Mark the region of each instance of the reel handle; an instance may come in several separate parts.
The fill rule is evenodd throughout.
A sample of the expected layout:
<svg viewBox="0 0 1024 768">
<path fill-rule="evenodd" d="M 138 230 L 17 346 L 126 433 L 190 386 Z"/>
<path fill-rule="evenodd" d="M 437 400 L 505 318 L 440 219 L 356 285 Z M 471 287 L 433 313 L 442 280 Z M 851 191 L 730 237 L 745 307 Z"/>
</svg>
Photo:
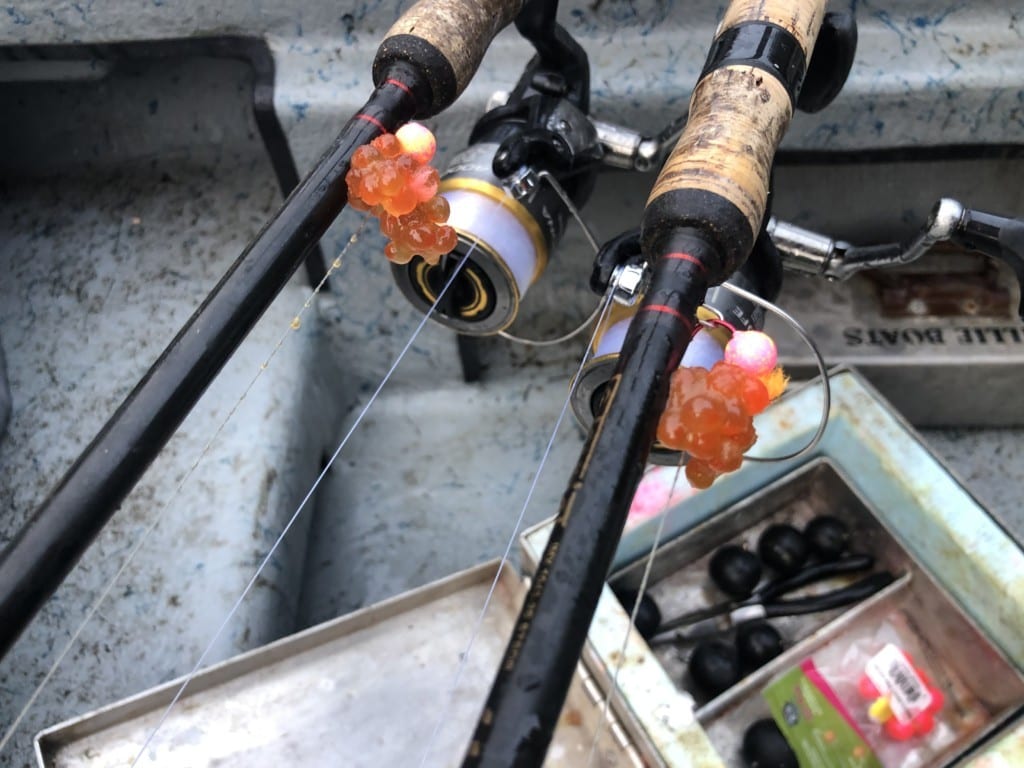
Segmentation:
<svg viewBox="0 0 1024 768">
<path fill-rule="evenodd" d="M 1017 310 L 1019 319 L 1024 320 L 1024 220 L 1000 216 L 971 209 L 965 209 L 963 217 L 950 239 L 960 245 L 1006 263 L 1013 271 L 1019 286 L 1021 298 Z"/>
</svg>

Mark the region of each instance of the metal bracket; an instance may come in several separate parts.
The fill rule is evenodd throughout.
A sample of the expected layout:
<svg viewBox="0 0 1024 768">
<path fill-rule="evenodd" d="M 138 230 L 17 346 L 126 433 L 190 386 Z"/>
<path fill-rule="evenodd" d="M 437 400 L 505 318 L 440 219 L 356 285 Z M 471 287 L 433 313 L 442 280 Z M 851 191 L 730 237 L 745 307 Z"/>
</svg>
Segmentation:
<svg viewBox="0 0 1024 768">
<path fill-rule="evenodd" d="M 914 239 L 905 245 L 897 243 L 877 246 L 857 247 L 773 218 L 768 221 L 767 231 L 782 256 L 784 265 L 791 270 L 823 276 L 835 280 L 845 280 L 862 270 L 904 265 L 915 261 L 925 254 L 936 243 L 948 240 L 957 234 L 964 220 L 965 206 L 954 200 L 944 197 L 934 207 L 925 226 Z"/>
<path fill-rule="evenodd" d="M 538 173 L 528 166 L 523 166 L 509 177 L 504 180 L 503 184 L 507 190 L 516 200 L 520 201 L 531 202 L 536 193 L 539 183 Z"/>
<path fill-rule="evenodd" d="M 613 272 L 611 283 L 614 301 L 625 306 L 633 306 L 646 290 L 650 277 L 650 272 L 646 262 L 639 264 L 629 264 L 619 265 Z"/>
<path fill-rule="evenodd" d="M 663 131 L 656 136 L 651 137 L 629 128 L 608 122 L 595 119 L 590 120 L 596 132 L 598 141 L 604 151 L 601 160 L 605 165 L 616 168 L 645 172 L 654 169 L 674 145 L 685 125 L 686 119 L 685 115 L 671 122 Z M 500 90 L 492 93 L 486 104 L 485 113 L 507 104 L 510 97 L 509 91 Z"/>
</svg>

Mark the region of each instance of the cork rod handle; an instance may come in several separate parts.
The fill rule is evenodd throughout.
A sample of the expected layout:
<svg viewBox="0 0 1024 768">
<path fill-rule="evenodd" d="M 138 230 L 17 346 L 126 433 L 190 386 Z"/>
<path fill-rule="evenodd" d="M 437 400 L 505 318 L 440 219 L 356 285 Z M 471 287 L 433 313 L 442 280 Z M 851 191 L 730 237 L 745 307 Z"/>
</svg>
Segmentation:
<svg viewBox="0 0 1024 768">
<path fill-rule="evenodd" d="M 421 117 L 436 114 L 448 106 L 463 92 L 478 68 L 493 38 L 519 14 L 525 0 L 419 0 L 404 13 L 387 33 L 378 50 L 373 69 L 375 82 L 386 79 L 388 68 L 396 62 L 406 62 L 418 69 L 430 82 L 432 93 L 430 106 Z"/>
<path fill-rule="evenodd" d="M 791 119 L 795 97 L 824 16 L 825 0 L 732 0 L 720 25 L 708 64 L 691 97 L 688 125 L 655 183 L 647 206 L 669 194 L 689 191 L 712 201 L 719 210 L 733 206 L 741 216 L 731 216 L 734 220 L 745 221 L 749 228 L 742 239 L 755 237 L 764 216 L 771 168 L 776 150 Z M 708 221 L 713 237 L 728 237 L 722 222 Z M 665 210 L 668 200 L 662 200 L 660 207 Z M 658 226 L 668 223 L 662 215 Z M 688 201 L 702 198 L 689 194 Z"/>
</svg>

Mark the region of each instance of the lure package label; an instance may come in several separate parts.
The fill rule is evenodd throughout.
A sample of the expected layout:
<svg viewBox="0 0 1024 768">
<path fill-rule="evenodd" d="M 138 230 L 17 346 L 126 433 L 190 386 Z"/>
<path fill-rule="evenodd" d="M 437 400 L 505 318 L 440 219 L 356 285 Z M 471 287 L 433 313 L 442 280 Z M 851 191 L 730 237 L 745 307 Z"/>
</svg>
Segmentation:
<svg viewBox="0 0 1024 768">
<path fill-rule="evenodd" d="M 922 679 L 903 653 L 894 644 L 887 644 L 880 652 L 870 659 L 865 668 L 865 673 L 879 692 L 890 695 L 889 704 L 895 717 L 900 721 L 909 722 L 933 705 L 933 697 Z"/>
<path fill-rule="evenodd" d="M 792 669 L 771 683 L 763 692 L 773 717 L 802 766 L 813 768 L 882 768 L 882 764 L 854 724 L 832 689 L 820 674 L 811 660 L 807 660 L 800 666 Z"/>
</svg>

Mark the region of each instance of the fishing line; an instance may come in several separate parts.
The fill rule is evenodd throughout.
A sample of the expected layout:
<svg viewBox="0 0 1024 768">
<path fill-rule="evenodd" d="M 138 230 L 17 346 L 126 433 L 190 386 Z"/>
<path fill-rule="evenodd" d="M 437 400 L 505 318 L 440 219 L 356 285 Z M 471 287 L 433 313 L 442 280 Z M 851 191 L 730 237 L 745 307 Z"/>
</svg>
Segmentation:
<svg viewBox="0 0 1024 768">
<path fill-rule="evenodd" d="M 600 247 L 594 234 L 582 217 L 581 213 L 554 175 L 542 169 L 536 176 L 542 181 L 546 181 L 560 198 L 578 224 L 588 242 L 593 250 L 596 258 L 600 251 Z M 557 345 L 570 340 L 585 330 L 598 316 L 602 309 L 602 304 L 598 303 L 588 317 L 578 326 L 573 330 L 559 337 L 543 340 L 535 340 L 520 337 L 501 330 L 497 335 L 507 340 L 527 346 L 538 347 L 545 347 Z"/>
<path fill-rule="evenodd" d="M 466 667 L 473 647 L 477 639 L 503 570 L 508 560 L 536 488 L 541 474 L 553 448 L 557 434 L 569 408 L 574 390 L 571 387 L 569 393 L 561 409 L 536 471 L 527 495 L 518 516 L 512 533 L 507 542 L 505 549 L 466 647 L 460 657 L 453 681 L 445 697 L 445 703 L 440 716 L 437 720 L 419 764 L 419 768 L 424 767 L 451 709 L 459 683 Z M 598 320 L 572 382 L 578 381 L 584 366 L 591 356 L 598 331 L 611 306 L 614 290 L 610 286 L 598 308 Z"/>
<path fill-rule="evenodd" d="M 74 646 L 84 630 L 93 618 L 163 518 L 166 512 L 177 499 L 189 479 L 208 454 L 222 431 L 233 417 L 256 383 L 266 370 L 291 333 L 300 327 L 302 317 L 334 271 L 341 267 L 342 260 L 352 245 L 356 243 L 367 223 L 365 218 L 352 234 L 340 253 L 329 266 L 325 274 L 307 297 L 287 328 L 248 384 L 180 480 L 170 495 L 159 507 L 156 513 L 111 579 L 106 584 L 95 601 L 89 607 L 85 616 L 3 736 L 0 740 L 0 754 L 9 743 L 17 729 Z"/>
<path fill-rule="evenodd" d="M 587 768 L 591 766 L 596 755 L 597 744 L 605 723 L 608 719 L 611 697 L 617 689 L 619 672 L 626 657 L 629 639 L 639 613 L 641 602 L 646 590 L 656 554 L 662 537 L 676 487 L 684 462 L 681 456 L 675 471 L 654 537 L 650 554 L 647 559 L 642 577 L 630 615 L 630 619 L 616 663 L 610 686 L 604 698 L 601 717 L 598 721 L 592 741 L 587 763 Z"/>
<path fill-rule="evenodd" d="M 475 244 L 464 255 L 400 352 L 312 485 L 261 562 L 201 655 L 178 689 L 131 764 L 131 768 L 137 765 L 143 754 L 156 735 L 213 648 L 282 542 L 350 439 L 413 344 L 474 250 Z"/>
<path fill-rule="evenodd" d="M 824 434 L 828 425 L 831 405 L 831 389 L 825 361 L 818 347 L 810 335 L 795 318 L 770 301 L 728 282 L 722 282 L 722 287 L 737 295 L 762 307 L 776 315 L 789 325 L 800 337 L 811 351 L 819 371 L 823 389 L 822 412 L 818 426 L 812 438 L 802 447 L 788 454 L 772 457 L 743 456 L 744 460 L 765 463 L 785 461 L 797 458 L 811 451 L 817 446 Z M 798 392 L 814 384 L 811 382 L 797 390 Z"/>
<path fill-rule="evenodd" d="M 774 462 L 794 459 L 814 449 L 820 441 L 827 427 L 831 402 L 831 394 L 825 361 L 813 339 L 797 320 L 773 303 L 728 282 L 723 282 L 722 287 L 737 295 L 754 303 L 777 315 L 796 332 L 812 352 L 820 373 L 823 389 L 823 405 L 821 418 L 816 431 L 808 443 L 799 449 L 783 456 L 773 457 L 744 456 L 745 460 L 760 462 Z M 591 766 L 595 757 L 598 740 L 608 716 L 611 699 L 618 687 L 618 676 L 626 656 L 629 638 L 637 617 L 668 516 L 668 511 L 686 456 L 681 454 L 656 532 L 630 616 L 630 621 L 616 663 L 610 687 L 604 699 L 601 718 L 596 728 L 586 766 Z"/>
<path fill-rule="evenodd" d="M 457 688 L 469 659 L 472 648 L 478 636 L 504 567 L 510 555 L 541 474 L 552 449 L 558 432 L 570 405 L 576 383 L 592 353 L 597 334 L 611 305 L 614 294 L 614 287 L 610 285 L 603 298 L 582 324 L 570 332 L 554 339 L 542 340 L 533 340 L 516 337 L 503 331 L 496 335 L 508 340 L 529 346 L 540 347 L 552 346 L 570 340 L 586 329 L 592 322 L 597 321 L 576 373 L 572 380 L 573 384 L 563 405 L 540 461 L 527 495 L 506 546 L 465 650 L 462 654 L 441 715 L 436 722 L 421 759 L 419 766 L 423 768 L 436 741 L 453 702 Z M 546 180 L 559 196 L 579 225 L 596 256 L 601 248 L 577 208 L 554 176 L 546 171 L 540 171 L 537 176 L 542 180 Z"/>
<path fill-rule="evenodd" d="M 563 203 L 575 219 L 580 225 L 586 238 L 594 251 L 595 255 L 599 252 L 600 247 L 596 239 L 591 231 L 586 225 L 583 220 L 579 210 L 570 197 L 558 181 L 556 177 L 546 170 L 542 170 L 537 173 L 539 179 L 547 182 L 560 198 Z"/>
<path fill-rule="evenodd" d="M 592 323 L 596 320 L 602 309 L 602 303 L 599 302 L 589 316 L 578 326 L 573 330 L 561 336 L 552 339 L 540 340 L 535 340 L 519 337 L 504 331 L 500 331 L 497 335 L 507 340 L 527 346 L 538 347 L 554 346 L 570 340 L 580 334 Z"/>
</svg>

